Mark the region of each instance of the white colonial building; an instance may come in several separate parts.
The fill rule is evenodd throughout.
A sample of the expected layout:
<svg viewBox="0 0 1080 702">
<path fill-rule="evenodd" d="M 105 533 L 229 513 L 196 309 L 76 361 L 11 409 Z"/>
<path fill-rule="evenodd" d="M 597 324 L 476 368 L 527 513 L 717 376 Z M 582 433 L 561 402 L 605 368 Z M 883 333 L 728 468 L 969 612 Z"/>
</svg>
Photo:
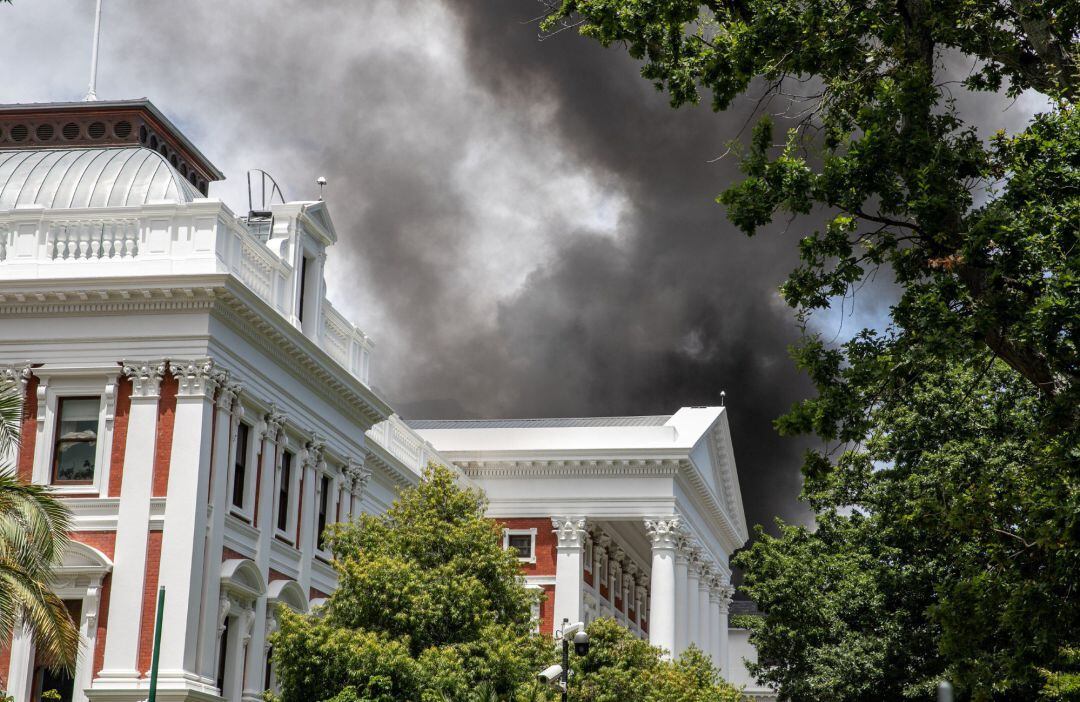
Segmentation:
<svg viewBox="0 0 1080 702">
<path fill-rule="evenodd" d="M 81 629 L 83 644 L 74 680 L 55 676 L 37 664 L 33 639 L 22 631 L 0 646 L 0 684 L 20 702 L 36 702 L 44 690 L 59 689 L 65 700 L 106 702 L 147 698 L 157 588 L 165 589 L 158 699 L 254 701 L 275 684 L 268 643 L 278 604 L 306 612 L 333 591 L 337 580 L 320 537 L 327 524 L 384 509 L 400 488 L 415 484 L 429 460 L 455 466 L 490 496 L 492 516 L 506 523 L 505 544 L 519 552 L 528 582 L 549 594 L 537 617 L 544 632 L 560 621 L 610 616 L 670 651 L 697 644 L 734 678 L 728 647 L 729 555 L 748 538 L 724 409 L 686 407 L 669 417 L 483 422 L 415 422 L 408 427 L 369 386 L 373 342 L 327 301 L 322 266 L 337 234 L 324 201 L 286 202 L 240 217 L 208 192 L 221 173 L 148 101 L 0 105 L 0 374 L 25 388 L 21 447 L 11 459 L 22 479 L 52 486 L 74 512 L 74 542 L 55 585 Z"/>
</svg>

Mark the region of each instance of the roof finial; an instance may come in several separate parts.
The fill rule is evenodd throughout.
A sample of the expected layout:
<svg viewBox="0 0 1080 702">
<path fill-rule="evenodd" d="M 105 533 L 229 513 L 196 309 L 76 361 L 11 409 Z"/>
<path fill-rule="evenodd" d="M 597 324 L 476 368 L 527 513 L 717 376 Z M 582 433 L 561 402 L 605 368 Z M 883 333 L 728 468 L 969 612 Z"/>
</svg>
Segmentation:
<svg viewBox="0 0 1080 702">
<path fill-rule="evenodd" d="M 97 0 L 96 5 L 92 51 L 89 88 L 83 101 L 95 101 L 98 99 L 96 93 L 97 69 L 99 49 L 100 27 L 102 4 L 102 0 Z"/>
<path fill-rule="evenodd" d="M 725 401 L 726 393 L 727 392 L 722 390 L 720 394 L 721 403 L 721 407 L 725 407 Z"/>
<path fill-rule="evenodd" d="M 319 201 L 323 201 L 323 190 L 327 183 L 327 179 L 323 176 L 319 176 L 316 180 L 316 182 L 319 187 Z"/>
</svg>

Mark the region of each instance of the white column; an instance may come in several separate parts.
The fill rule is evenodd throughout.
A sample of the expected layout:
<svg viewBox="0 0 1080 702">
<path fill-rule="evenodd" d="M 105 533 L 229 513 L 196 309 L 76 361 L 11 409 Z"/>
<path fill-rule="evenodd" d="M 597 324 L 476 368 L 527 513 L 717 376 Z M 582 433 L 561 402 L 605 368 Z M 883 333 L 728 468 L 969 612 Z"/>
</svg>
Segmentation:
<svg viewBox="0 0 1080 702">
<path fill-rule="evenodd" d="M 679 533 L 679 519 L 675 518 L 650 519 L 645 521 L 646 532 L 651 542 L 652 560 L 650 585 L 651 603 L 648 616 L 649 636 L 650 643 L 669 652 L 668 657 L 673 654 L 676 646 L 676 600 L 677 587 L 676 564 L 677 540 Z"/>
<path fill-rule="evenodd" d="M 697 552 L 689 552 L 688 557 L 686 583 L 686 593 L 683 599 L 684 607 L 686 614 L 686 635 L 684 641 L 684 649 L 692 645 L 700 646 L 700 626 L 701 620 L 700 601 L 698 593 L 701 573 Z"/>
<path fill-rule="evenodd" d="M 238 401 L 241 386 L 224 378 L 218 390 L 216 409 L 212 466 L 209 490 L 211 510 L 203 566 L 204 573 L 198 668 L 203 678 L 214 681 L 217 673 L 217 654 L 221 627 L 223 623 L 220 613 L 220 578 L 225 514 L 228 510 L 226 495 L 231 451 L 241 412 Z"/>
<path fill-rule="evenodd" d="M 233 701 L 240 700 L 244 685 L 245 661 L 252 636 L 252 627 L 255 620 L 255 614 L 250 603 L 245 603 L 240 609 L 239 615 L 234 619 L 236 631 L 230 631 L 230 641 L 227 649 L 226 674 L 225 685 L 228 691 L 223 696 L 228 700 Z"/>
<path fill-rule="evenodd" d="M 707 657 L 712 657 L 712 637 L 716 622 L 712 617 L 712 609 L 709 599 L 709 581 L 713 574 L 704 568 L 699 583 L 697 596 L 699 601 L 699 615 L 698 646 Z"/>
<path fill-rule="evenodd" d="M 269 582 L 269 567 L 272 538 L 276 525 L 274 510 L 279 483 L 282 447 L 278 440 L 285 420 L 284 415 L 273 409 L 263 417 L 260 460 L 258 520 L 259 537 L 256 547 L 255 562 L 265 582 Z M 251 639 L 247 647 L 242 699 L 248 702 L 258 702 L 262 700 L 265 655 L 267 602 L 265 597 L 259 597 L 251 611 Z"/>
<path fill-rule="evenodd" d="M 141 637 L 141 609 L 143 602 L 155 449 L 160 384 L 165 371 L 164 361 L 125 363 L 123 373 L 131 379 L 131 395 L 117 523 L 114 560 L 117 566 L 112 576 L 108 628 L 103 664 L 99 677 L 106 687 L 137 688 L 139 684 L 138 655 Z"/>
<path fill-rule="evenodd" d="M 688 580 L 688 554 L 685 548 L 685 541 L 681 536 L 675 552 L 675 596 L 676 600 L 675 609 L 675 647 L 673 651 L 673 656 L 677 656 L 684 651 L 689 642 L 688 633 L 687 584 Z"/>
<path fill-rule="evenodd" d="M 33 637 L 30 630 L 18 624 L 14 627 L 12 642 L 9 652 L 10 656 L 8 676 L 6 681 L 8 686 L 7 691 L 18 702 L 29 702 L 32 690 L 32 675 L 34 648 Z"/>
<path fill-rule="evenodd" d="M 719 655 L 722 662 L 722 671 L 726 680 L 731 680 L 732 666 L 729 657 L 729 631 L 728 624 L 730 603 L 735 591 L 734 587 L 726 582 L 719 589 L 720 596 L 718 629 L 720 634 L 719 649 Z"/>
<path fill-rule="evenodd" d="M 322 453 L 325 443 L 317 434 L 313 434 L 306 446 L 302 462 L 302 474 L 301 519 L 298 548 L 301 552 L 301 557 L 298 582 L 305 592 L 309 592 L 311 576 L 311 565 L 315 550 L 315 530 L 317 526 L 316 502 L 315 498 L 319 476 L 318 468 L 322 463 Z"/>
<path fill-rule="evenodd" d="M 365 467 L 363 461 L 349 458 L 343 468 L 343 472 L 350 477 L 352 488 L 350 494 L 351 496 L 350 519 L 354 519 L 359 516 L 362 510 L 361 502 L 366 485 L 372 475 L 371 470 Z"/>
<path fill-rule="evenodd" d="M 96 648 L 96 639 L 101 589 L 104 574 L 97 576 L 91 576 L 91 581 L 81 599 L 80 636 L 82 643 L 79 658 L 76 665 L 73 702 L 86 702 L 86 697 L 85 691 L 92 686 L 94 661 Z"/>
<path fill-rule="evenodd" d="M 720 592 L 717 584 L 718 580 L 715 576 L 710 582 L 709 593 L 711 632 L 709 652 L 714 664 L 727 679 L 727 666 L 721 651 L 721 635 Z"/>
<path fill-rule="evenodd" d="M 553 612 L 553 630 L 560 629 L 564 619 L 572 623 L 583 621 L 583 550 L 586 521 L 584 517 L 552 517 L 552 523 L 557 539 L 557 550 L 555 592 Z"/>
<path fill-rule="evenodd" d="M 208 359 L 184 362 L 170 361 L 170 370 L 178 381 L 173 437 L 163 532 L 159 584 L 166 589 L 166 604 L 163 615 L 158 686 L 166 688 L 184 687 L 190 678 L 198 675 L 199 615 L 201 605 L 207 517 L 206 503 L 210 477 L 213 424 L 214 394 L 221 376 Z M 213 685 L 213 680 L 203 680 L 204 685 Z"/>
</svg>

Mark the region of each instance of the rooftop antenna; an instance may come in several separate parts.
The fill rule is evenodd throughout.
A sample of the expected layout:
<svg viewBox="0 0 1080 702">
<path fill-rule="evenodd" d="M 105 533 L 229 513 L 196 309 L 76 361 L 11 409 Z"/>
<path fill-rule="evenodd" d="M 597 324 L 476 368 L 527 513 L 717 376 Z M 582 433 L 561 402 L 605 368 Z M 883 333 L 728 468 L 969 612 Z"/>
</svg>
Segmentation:
<svg viewBox="0 0 1080 702">
<path fill-rule="evenodd" d="M 98 100 L 96 92 L 97 72 L 99 49 L 100 29 L 102 6 L 102 0 L 96 0 L 96 6 L 93 37 L 89 87 L 86 95 L 83 101 L 94 101 Z"/>
<path fill-rule="evenodd" d="M 327 183 L 327 178 L 320 176 L 315 180 L 319 187 L 319 201 L 323 201 L 323 190 Z"/>
<path fill-rule="evenodd" d="M 721 403 L 721 407 L 725 407 L 725 401 L 726 393 L 727 392 L 722 390 L 720 394 Z"/>
</svg>

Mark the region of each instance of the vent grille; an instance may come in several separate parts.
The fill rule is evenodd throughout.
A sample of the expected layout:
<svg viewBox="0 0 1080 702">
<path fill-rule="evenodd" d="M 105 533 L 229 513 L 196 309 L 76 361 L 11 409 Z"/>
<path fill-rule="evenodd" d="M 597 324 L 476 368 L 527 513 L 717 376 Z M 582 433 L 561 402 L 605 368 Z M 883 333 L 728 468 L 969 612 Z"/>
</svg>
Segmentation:
<svg viewBox="0 0 1080 702">
<path fill-rule="evenodd" d="M 52 124 L 42 124 L 37 126 L 35 133 L 38 140 L 41 141 L 51 141 L 55 135 L 55 130 Z"/>
<path fill-rule="evenodd" d="M 64 125 L 62 129 L 62 134 L 65 139 L 71 140 L 77 138 L 80 132 L 79 125 L 74 122 L 69 122 Z"/>
<path fill-rule="evenodd" d="M 17 124 L 10 128 L 10 136 L 13 141 L 20 142 L 26 140 L 29 134 L 29 131 L 27 126 L 23 124 Z"/>
<path fill-rule="evenodd" d="M 88 126 L 87 131 L 88 136 L 92 139 L 100 139 L 104 137 L 106 133 L 106 125 L 102 122 L 93 122 Z"/>
<path fill-rule="evenodd" d="M 113 128 L 114 135 L 118 138 L 125 139 L 131 135 L 133 129 L 132 125 L 129 121 L 123 120 L 116 123 Z"/>
</svg>

